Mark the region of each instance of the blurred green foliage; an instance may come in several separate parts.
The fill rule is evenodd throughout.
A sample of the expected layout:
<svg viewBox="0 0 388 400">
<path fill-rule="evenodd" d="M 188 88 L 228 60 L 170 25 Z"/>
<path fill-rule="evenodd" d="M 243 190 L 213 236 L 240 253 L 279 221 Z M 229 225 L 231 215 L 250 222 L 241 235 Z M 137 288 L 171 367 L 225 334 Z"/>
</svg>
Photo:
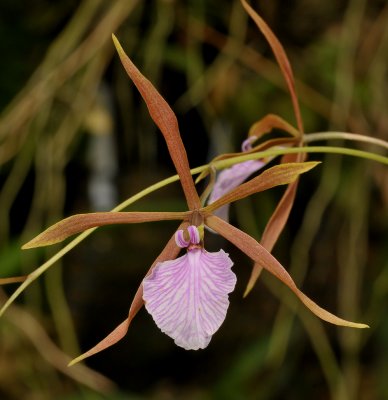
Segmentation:
<svg viewBox="0 0 388 400">
<path fill-rule="evenodd" d="M 172 222 L 101 229 L 59 263 L 38 283 L 29 288 L 19 305 L 10 309 L 0 322 L 0 398 L 5 399 L 312 399 L 387 399 L 388 324 L 384 317 L 388 296 L 388 176 L 386 167 L 361 160 L 314 156 L 325 161 L 320 168 L 303 178 L 291 218 L 274 252 L 305 291 L 319 303 L 349 320 L 361 320 L 372 326 L 366 333 L 327 325 L 304 311 L 289 293 L 265 273 L 247 299 L 241 299 L 252 264 L 232 247 L 226 248 L 235 262 L 238 283 L 227 319 L 206 350 L 189 353 L 175 347 L 170 339 L 158 331 L 145 311 L 138 314 L 125 340 L 86 362 L 88 366 L 99 372 L 66 369 L 66 354 L 73 356 L 96 343 L 125 317 L 132 297 L 144 274 L 176 226 Z M 218 153 L 238 150 L 251 125 L 268 113 L 276 113 L 294 124 L 291 103 L 281 75 L 267 44 L 244 12 L 239 2 L 154 0 L 148 2 L 120 0 L 62 0 L 2 1 L 0 5 L 0 51 L 2 55 L 0 142 L 0 277 L 27 274 L 54 253 L 54 249 L 21 253 L 18 246 L 64 216 L 95 210 L 105 192 L 92 192 L 93 177 L 111 190 L 103 203 L 107 207 L 174 173 L 165 145 L 113 51 L 110 34 L 114 31 L 135 63 L 156 86 L 176 111 L 192 167 L 203 163 Z M 251 1 L 284 45 L 294 68 L 306 131 L 350 131 L 388 140 L 387 91 L 388 5 L 380 0 L 266 2 Z M 241 201 L 232 210 L 233 221 L 258 239 L 282 192 L 275 190 Z M 144 210 L 184 208 L 178 184 L 153 194 L 133 209 Z M 226 246 L 220 238 L 208 236 L 209 249 Z M 13 286 L 1 288 L 1 303 L 12 292 Z"/>
</svg>

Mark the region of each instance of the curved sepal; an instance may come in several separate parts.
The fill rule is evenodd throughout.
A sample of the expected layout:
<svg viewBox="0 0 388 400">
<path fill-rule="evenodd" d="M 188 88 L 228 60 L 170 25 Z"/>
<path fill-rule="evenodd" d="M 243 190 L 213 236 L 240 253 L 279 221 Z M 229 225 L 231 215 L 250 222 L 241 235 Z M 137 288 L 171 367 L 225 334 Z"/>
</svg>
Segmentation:
<svg viewBox="0 0 388 400">
<path fill-rule="evenodd" d="M 162 133 L 165 139 L 171 157 L 180 178 L 182 186 L 184 192 L 190 209 L 192 210 L 200 207 L 200 201 L 191 175 L 186 151 L 180 135 L 177 119 L 174 112 L 165 100 L 159 93 L 149 80 L 145 78 L 142 74 L 132 62 L 126 54 L 115 35 L 111 36 L 125 70 L 139 91 L 145 102 L 149 111 L 151 117 Z"/>
<path fill-rule="evenodd" d="M 143 298 L 143 287 L 141 283 L 132 301 L 127 318 L 121 323 L 109 334 L 96 345 L 92 348 L 71 361 L 68 365 L 71 366 L 83 360 L 104 350 L 120 341 L 126 334 L 133 319 L 144 304 Z M 148 271 L 146 277 L 150 274 L 157 263 L 166 260 L 176 257 L 180 250 L 175 241 L 175 235 L 173 235 L 168 242 L 165 247 L 156 259 Z M 179 226 L 179 230 L 185 228 L 188 224 L 184 222 Z"/>
<path fill-rule="evenodd" d="M 272 50 L 284 77 L 290 93 L 293 105 L 298 128 L 302 134 L 304 131 L 299 104 L 296 93 L 293 72 L 289 61 L 285 51 L 282 45 L 270 28 L 266 23 L 248 3 L 246 0 L 241 0 L 242 5 L 253 20 L 266 39 Z"/>
<path fill-rule="evenodd" d="M 351 322 L 338 317 L 319 306 L 301 291 L 296 285 L 292 278 L 280 263 L 261 245 L 253 238 L 244 232 L 215 216 L 209 216 L 205 222 L 209 227 L 217 232 L 237 247 L 263 268 L 267 270 L 292 290 L 295 294 L 302 302 L 311 311 L 321 319 L 336 325 L 355 328 L 369 328 L 367 324 Z"/>
</svg>

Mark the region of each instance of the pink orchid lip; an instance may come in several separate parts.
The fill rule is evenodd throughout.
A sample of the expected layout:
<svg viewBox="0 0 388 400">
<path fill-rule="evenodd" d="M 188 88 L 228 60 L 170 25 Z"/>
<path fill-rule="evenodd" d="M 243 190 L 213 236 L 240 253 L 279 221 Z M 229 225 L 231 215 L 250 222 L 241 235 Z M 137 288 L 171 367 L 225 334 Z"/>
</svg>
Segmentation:
<svg viewBox="0 0 388 400">
<path fill-rule="evenodd" d="M 233 291 L 236 283 L 236 277 L 230 268 L 234 265 L 227 253 L 222 250 L 215 252 L 207 252 L 200 243 L 200 232 L 196 226 L 189 226 L 187 230 L 190 236 L 190 242 L 187 253 L 177 259 L 162 262 L 157 264 L 150 275 L 143 280 L 143 297 L 146 308 L 161 331 L 172 337 L 177 345 L 187 350 L 196 350 L 205 348 L 209 343 L 213 334 L 217 331 L 225 319 L 229 303 L 228 294 Z M 175 235 L 176 241 L 180 243 L 183 232 Z"/>
</svg>

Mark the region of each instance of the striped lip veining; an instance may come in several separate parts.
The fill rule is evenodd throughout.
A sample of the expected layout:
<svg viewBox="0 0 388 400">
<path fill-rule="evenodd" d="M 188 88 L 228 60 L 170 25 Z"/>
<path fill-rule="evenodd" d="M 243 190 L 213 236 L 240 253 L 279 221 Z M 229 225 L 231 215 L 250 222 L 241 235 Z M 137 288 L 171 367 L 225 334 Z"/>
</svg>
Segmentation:
<svg viewBox="0 0 388 400">
<path fill-rule="evenodd" d="M 176 232 L 175 239 L 178 246 L 182 248 L 187 248 L 187 253 L 176 259 L 163 262 L 157 264 L 150 275 L 143 280 L 143 297 L 146 309 L 150 313 L 158 327 L 175 341 L 177 345 L 187 350 L 196 350 L 205 348 L 209 343 L 213 334 L 218 330 L 225 318 L 229 303 L 228 294 L 233 291 L 236 283 L 236 277 L 230 268 L 234 265 L 227 253 L 222 250 L 215 252 L 207 252 L 202 245 L 201 233 L 196 226 L 190 225 L 186 231 L 180 230 Z"/>
</svg>

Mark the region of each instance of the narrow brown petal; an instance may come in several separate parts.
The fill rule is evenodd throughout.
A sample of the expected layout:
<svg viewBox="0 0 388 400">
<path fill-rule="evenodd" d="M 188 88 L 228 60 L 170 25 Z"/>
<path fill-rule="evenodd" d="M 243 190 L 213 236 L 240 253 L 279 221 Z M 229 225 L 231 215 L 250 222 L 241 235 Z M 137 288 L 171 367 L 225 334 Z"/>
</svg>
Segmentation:
<svg viewBox="0 0 388 400">
<path fill-rule="evenodd" d="M 304 132 L 302 119 L 295 88 L 295 84 L 292 69 L 284 49 L 280 42 L 266 23 L 245 0 L 241 0 L 242 5 L 254 21 L 270 45 L 281 70 L 287 84 L 291 97 L 298 128 L 302 134 Z"/>
<path fill-rule="evenodd" d="M 295 84 L 292 69 L 284 49 L 279 41 L 265 22 L 245 0 L 241 0 L 243 6 L 266 38 L 272 49 L 286 81 L 291 97 L 299 133 L 303 137 L 304 129 L 298 99 L 296 93 Z M 268 248 L 270 252 L 273 246 L 276 242 L 284 227 L 293 205 L 297 186 L 297 180 L 294 183 L 290 184 L 281 201 L 276 209 L 267 225 L 266 229 L 263 235 L 262 242 L 268 242 Z M 257 262 L 255 265 L 245 293 L 246 296 L 254 285 L 260 274 L 262 269 Z M 304 155 L 298 155 L 298 157 L 293 159 L 288 159 L 288 162 L 295 161 L 304 161 Z"/>
<path fill-rule="evenodd" d="M 270 252 L 271 252 L 286 224 L 294 203 L 299 179 L 296 180 L 296 181 L 288 185 L 286 190 L 272 215 L 265 228 L 260 243 Z M 255 263 L 251 273 L 251 276 L 243 297 L 247 296 L 254 286 L 263 269 L 258 263 Z M 292 154 L 283 156 L 281 162 L 303 162 L 306 158 L 306 154 L 302 153 Z"/>
<path fill-rule="evenodd" d="M 290 124 L 286 121 L 280 117 L 274 114 L 269 114 L 264 117 L 252 125 L 249 131 L 249 136 L 255 136 L 259 138 L 275 129 L 279 129 L 290 134 L 292 136 L 296 138 L 300 138 L 302 134 Z"/>
<path fill-rule="evenodd" d="M 71 366 L 89 357 L 98 353 L 115 344 L 125 336 L 128 330 L 130 324 L 132 320 L 137 313 L 143 305 L 142 299 L 138 297 L 137 292 L 131 306 L 128 318 L 118 325 L 113 331 L 94 347 L 72 360 L 67 366 Z"/>
<path fill-rule="evenodd" d="M 165 138 L 169 152 L 179 176 L 187 201 L 190 210 L 200 209 L 200 200 L 191 175 L 186 151 L 180 135 L 177 119 L 174 113 L 168 104 L 155 88 L 149 80 L 145 78 L 125 53 L 117 38 L 112 34 L 113 41 L 125 70 L 141 94 L 148 108 L 150 114 L 155 123 L 159 128 Z"/>
<path fill-rule="evenodd" d="M 139 223 L 166 220 L 182 220 L 189 217 L 192 214 L 189 212 L 100 212 L 96 213 L 76 214 L 63 220 L 50 227 L 23 246 L 22 249 L 27 249 L 55 244 L 62 241 L 70 236 L 94 227 L 117 224 Z"/>
<path fill-rule="evenodd" d="M 320 307 L 302 292 L 298 288 L 292 278 L 280 263 L 261 245 L 252 237 L 214 215 L 206 217 L 205 224 L 217 232 L 237 247 L 246 254 L 254 261 L 259 264 L 291 289 L 302 302 L 308 308 L 316 315 L 322 319 L 333 324 L 343 326 L 357 328 L 369 328 L 366 324 L 351 322 L 338 317 Z"/>
<path fill-rule="evenodd" d="M 102 351 L 115 344 L 125 336 L 134 317 L 142 307 L 144 303 L 143 298 L 143 287 L 141 283 L 134 297 L 130 307 L 127 319 L 121 323 L 109 334 L 95 346 L 86 352 L 76 358 L 69 363 L 70 366 Z M 170 239 L 165 247 L 153 263 L 145 276 L 149 275 L 154 267 L 157 263 L 173 259 L 178 255 L 180 249 L 175 242 L 175 233 Z M 178 229 L 184 229 L 189 225 L 185 222 L 180 225 Z"/>
<path fill-rule="evenodd" d="M 271 252 L 285 226 L 292 208 L 294 201 L 298 184 L 298 180 L 288 185 L 288 186 L 286 191 L 282 197 L 264 230 L 260 243 L 264 247 L 270 252 Z M 250 276 L 244 295 L 245 298 L 253 288 L 263 269 L 259 263 L 255 263 Z"/>
<path fill-rule="evenodd" d="M 260 175 L 237 187 L 213 203 L 212 203 L 203 209 L 204 212 L 211 212 L 224 205 L 242 199 L 255 193 L 269 189 L 276 186 L 288 184 L 295 181 L 299 175 L 310 170 L 320 163 L 318 162 L 307 162 L 303 163 L 298 163 L 280 164 L 266 170 Z"/>
</svg>

